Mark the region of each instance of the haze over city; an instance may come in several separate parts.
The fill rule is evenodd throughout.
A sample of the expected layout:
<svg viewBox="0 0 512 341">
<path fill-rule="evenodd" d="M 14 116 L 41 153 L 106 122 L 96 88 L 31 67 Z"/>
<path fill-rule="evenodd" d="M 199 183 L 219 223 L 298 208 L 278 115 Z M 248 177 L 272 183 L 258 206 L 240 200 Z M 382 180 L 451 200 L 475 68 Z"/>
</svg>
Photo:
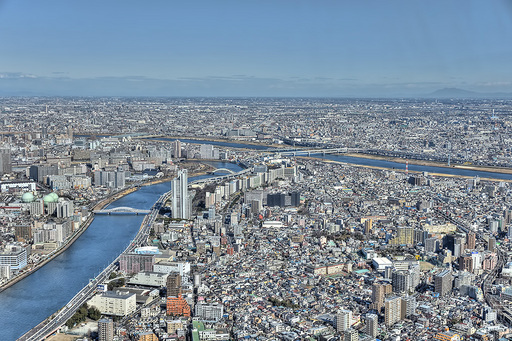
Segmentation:
<svg viewBox="0 0 512 341">
<path fill-rule="evenodd" d="M 100 1 L 67 1 L 57 0 L 38 2 L 24 1 L 0 1 L 0 95 L 151 96 L 232 96 L 381 97 L 424 96 L 442 88 L 455 88 L 486 93 L 512 93 L 510 57 L 512 49 L 512 6 L 509 1 L 330 1 L 153 1 L 149 3 L 137 1 L 110 2 Z"/>
</svg>

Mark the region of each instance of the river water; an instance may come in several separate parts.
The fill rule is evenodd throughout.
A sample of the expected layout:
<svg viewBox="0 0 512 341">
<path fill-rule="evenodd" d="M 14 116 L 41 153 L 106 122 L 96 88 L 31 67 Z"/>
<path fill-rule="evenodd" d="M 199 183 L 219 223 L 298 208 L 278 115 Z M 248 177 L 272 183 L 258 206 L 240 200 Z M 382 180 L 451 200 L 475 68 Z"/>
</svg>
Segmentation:
<svg viewBox="0 0 512 341">
<path fill-rule="evenodd" d="M 97 215 L 87 230 L 67 250 L 36 272 L 0 293 L 0 340 L 4 341 L 15 340 L 43 320 L 65 305 L 73 296 L 122 252 L 136 235 L 144 216 L 140 215 Z M 144 187 L 110 204 L 109 208 L 126 206 L 141 209 L 149 209 L 156 201 L 160 195 L 170 190 L 170 182 Z M 215 162 L 210 163 L 217 168 L 225 168 L 237 171 L 243 169 L 232 163 Z M 197 177 L 191 177 L 189 181 L 214 176 L 204 175 Z"/>
<path fill-rule="evenodd" d="M 18 283 L 0 293 L 0 340 L 14 340 L 65 305 L 76 293 L 118 256 L 136 234 L 144 216 L 120 215 L 98 215 L 80 238 L 67 250 L 41 269 Z M 170 182 L 145 187 L 118 200 L 110 205 L 110 208 L 124 206 L 142 209 L 149 209 L 161 194 L 170 190 Z M 409 163 L 409 170 L 415 171 L 468 176 L 472 177 L 476 176 L 512 180 L 512 174 L 507 174 L 450 168 L 413 165 Z M 405 169 L 405 164 L 388 161 L 336 155 L 311 155 L 319 158 L 359 165 L 363 165 L 393 169 Z M 268 147 L 226 142 L 221 142 L 188 139 L 179 141 L 189 143 L 208 144 L 237 148 L 264 150 Z M 212 162 L 215 167 L 231 169 L 237 171 L 242 169 L 238 166 L 230 163 Z M 214 175 L 203 175 L 188 180 L 206 178 Z"/>
<path fill-rule="evenodd" d="M 409 164 L 408 170 L 413 171 L 463 176 L 475 177 L 512 180 L 512 174 L 508 174 L 495 172 L 490 172 L 444 167 L 426 166 Z M 383 160 L 376 160 L 367 158 L 328 154 L 324 155 L 318 154 L 312 154 L 311 157 L 347 163 L 357 165 L 362 165 L 374 167 L 379 167 L 391 169 L 398 169 L 405 170 L 405 164 L 401 163 Z M 197 144 L 207 144 L 227 147 L 259 150 L 263 151 L 270 148 L 270 147 L 232 142 L 223 142 L 189 139 L 180 139 L 181 142 Z M 163 138 L 153 138 L 156 140 L 160 140 L 175 141 L 175 139 Z"/>
</svg>

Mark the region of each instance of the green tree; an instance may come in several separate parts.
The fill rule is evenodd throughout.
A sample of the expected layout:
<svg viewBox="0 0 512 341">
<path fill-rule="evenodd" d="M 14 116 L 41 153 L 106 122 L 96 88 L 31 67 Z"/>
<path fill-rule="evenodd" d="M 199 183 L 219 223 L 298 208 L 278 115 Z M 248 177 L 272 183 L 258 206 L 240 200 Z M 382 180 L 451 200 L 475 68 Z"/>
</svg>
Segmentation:
<svg viewBox="0 0 512 341">
<path fill-rule="evenodd" d="M 88 313 L 87 316 L 91 319 L 96 321 L 100 319 L 101 317 L 101 312 L 95 307 L 91 307 L 88 309 Z"/>
</svg>

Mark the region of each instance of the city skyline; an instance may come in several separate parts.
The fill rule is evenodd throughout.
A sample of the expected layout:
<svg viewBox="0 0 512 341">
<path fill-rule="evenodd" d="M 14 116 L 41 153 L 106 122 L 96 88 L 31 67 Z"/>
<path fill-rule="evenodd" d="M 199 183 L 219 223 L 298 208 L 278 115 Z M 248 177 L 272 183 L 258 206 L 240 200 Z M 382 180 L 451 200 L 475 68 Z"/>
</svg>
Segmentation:
<svg viewBox="0 0 512 341">
<path fill-rule="evenodd" d="M 45 4 L 7 1 L 0 3 L 0 95 L 95 96 L 236 96 L 305 97 L 399 97 L 424 96 L 444 88 L 458 88 L 485 94 L 512 93 L 511 70 L 508 59 L 512 49 L 507 43 L 512 36 L 512 6 L 505 0 L 482 3 L 475 1 L 430 2 L 408 1 L 383 2 L 369 1 L 365 3 L 325 1 L 321 2 L 301 1 L 292 6 L 284 1 L 272 2 L 196 1 L 184 3 L 154 2 L 149 5 L 132 1 L 124 2 L 122 7 L 97 1 L 71 3 L 55 0 Z"/>
</svg>

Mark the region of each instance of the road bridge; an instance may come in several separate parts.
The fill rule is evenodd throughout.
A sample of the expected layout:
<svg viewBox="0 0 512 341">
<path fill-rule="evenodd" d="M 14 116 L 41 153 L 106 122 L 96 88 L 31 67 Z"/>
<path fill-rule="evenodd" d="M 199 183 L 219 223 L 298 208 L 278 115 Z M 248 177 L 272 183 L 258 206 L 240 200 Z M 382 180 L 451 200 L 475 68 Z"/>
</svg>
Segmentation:
<svg viewBox="0 0 512 341">
<path fill-rule="evenodd" d="M 150 233 L 151 227 L 157 217 L 159 210 L 158 208 L 172 195 L 170 191 L 160 196 L 148 215 L 146 215 L 136 236 L 128 246 L 117 258 L 86 286 L 71 299 L 64 307 L 51 317 L 45 320 L 18 339 L 20 341 L 39 341 L 45 339 L 60 328 L 68 319 L 72 317 L 75 312 L 95 293 L 97 284 L 104 282 L 108 277 L 112 271 L 116 269 L 116 264 L 119 260 L 122 254 L 133 251 L 137 247 L 145 245 L 147 239 Z"/>
<path fill-rule="evenodd" d="M 189 183 L 189 185 L 196 184 L 212 183 L 215 182 L 223 180 L 228 180 L 236 178 L 241 175 L 252 172 L 254 168 L 248 168 L 238 172 L 230 174 L 222 175 L 208 178 L 196 180 Z"/>
<path fill-rule="evenodd" d="M 96 214 L 109 214 L 109 215 L 114 213 L 119 214 L 137 214 L 135 215 L 142 214 L 146 214 L 150 213 L 150 210 L 136 209 L 129 207 L 115 207 L 117 208 L 106 209 L 94 210 L 93 212 Z"/>
<path fill-rule="evenodd" d="M 277 148 L 264 150 L 265 153 L 270 153 L 279 154 L 283 156 L 310 156 L 316 154 L 320 154 L 324 155 L 326 154 L 349 153 L 359 153 L 365 151 L 359 148 L 335 147 L 327 147 L 325 148 L 295 148 L 291 149 Z"/>
<path fill-rule="evenodd" d="M 222 172 L 233 174 L 236 174 L 236 172 L 232 170 L 225 168 L 219 168 L 214 170 L 208 173 L 211 174 Z"/>
<path fill-rule="evenodd" d="M 46 339 L 50 335 L 58 330 L 68 319 L 72 317 L 75 312 L 95 293 L 97 284 L 102 283 L 106 280 L 112 271 L 116 269 L 116 264 L 119 260 L 121 255 L 132 251 L 137 247 L 146 245 L 147 239 L 150 233 L 151 227 L 158 215 L 159 209 L 171 196 L 171 190 L 161 195 L 147 215 L 146 215 L 136 236 L 123 252 L 106 268 L 95 278 L 69 301 L 64 307 L 51 317 L 45 320 L 18 339 L 22 341 L 37 341 Z M 188 184 L 205 182 L 205 180 L 216 179 L 228 179 L 236 177 L 252 171 L 251 167 L 234 174 L 230 174 L 212 178 L 194 181 Z M 116 209 L 126 209 L 135 210 L 128 207 L 120 207 Z"/>
</svg>

